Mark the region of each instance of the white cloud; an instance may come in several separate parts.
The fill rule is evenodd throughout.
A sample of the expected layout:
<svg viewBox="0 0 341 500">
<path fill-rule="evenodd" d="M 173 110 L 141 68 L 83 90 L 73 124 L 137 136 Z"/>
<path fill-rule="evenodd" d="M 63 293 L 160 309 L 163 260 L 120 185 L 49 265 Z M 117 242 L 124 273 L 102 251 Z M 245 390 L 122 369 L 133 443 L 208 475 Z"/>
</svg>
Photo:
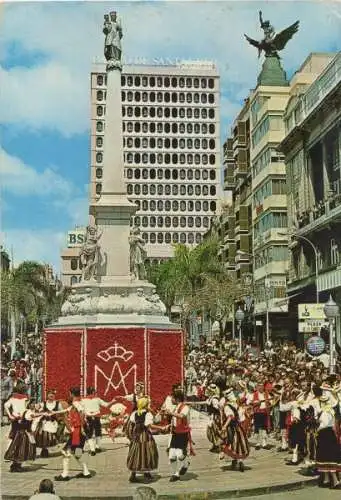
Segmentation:
<svg viewBox="0 0 341 500">
<path fill-rule="evenodd" d="M 57 130 L 67 137 L 73 134 L 85 132 L 89 127 L 88 106 L 84 105 L 88 100 L 89 95 L 86 75 L 84 75 L 84 83 L 80 77 L 79 72 L 73 73 L 71 68 L 56 62 L 50 62 L 45 65 L 29 69 L 20 67 L 14 68 L 7 71 L 0 67 L 1 91 L 0 95 L 1 121 L 7 124 L 34 129 L 44 129 Z"/>
<path fill-rule="evenodd" d="M 66 241 L 65 233 L 46 229 L 38 230 L 16 229 L 14 230 L 6 230 L 0 232 L 1 239 L 6 242 L 6 247 L 9 252 L 13 248 L 13 254 L 14 266 L 18 265 L 25 260 L 32 260 L 47 263 L 52 265 L 57 272 L 60 268 L 60 250 L 65 247 Z"/>
<path fill-rule="evenodd" d="M 168 57 L 212 59 L 218 62 L 221 74 L 222 89 L 227 89 L 231 83 L 240 87 L 236 90 L 236 103 L 242 98 L 241 93 L 255 86 L 257 75 L 262 60 L 258 62 L 256 49 L 248 45 L 243 36 L 244 32 L 255 38 L 261 37 L 258 19 L 258 9 L 263 8 L 265 19 L 270 19 L 278 31 L 298 19 L 302 20 L 299 32 L 289 43 L 283 54 L 283 66 L 291 71 L 299 67 L 309 52 L 325 50 L 330 46 L 338 46 L 341 38 L 340 3 L 333 3 L 332 8 L 324 2 L 233 2 L 220 2 L 116 2 L 115 6 L 122 17 L 124 30 L 123 47 L 126 57 Z M 2 91 L 0 95 L 0 107 L 4 112 L 3 122 L 38 128 L 46 127 L 56 129 L 66 136 L 89 129 L 89 74 L 92 60 L 103 55 L 103 38 L 101 27 L 104 12 L 112 7 L 107 3 L 93 2 L 63 4 L 50 3 L 8 4 L 4 7 L 4 19 L 0 40 L 3 49 L 2 60 L 11 42 L 16 42 L 28 52 L 43 52 L 48 60 L 37 67 L 2 69 Z"/>
<path fill-rule="evenodd" d="M 71 183 L 50 168 L 46 168 L 43 172 L 38 172 L 32 167 L 27 165 L 17 157 L 10 155 L 0 146 L 0 172 L 2 189 L 11 193 L 24 196 L 31 195 L 61 197 L 64 199 L 71 197 L 74 192 L 74 188 Z"/>
</svg>

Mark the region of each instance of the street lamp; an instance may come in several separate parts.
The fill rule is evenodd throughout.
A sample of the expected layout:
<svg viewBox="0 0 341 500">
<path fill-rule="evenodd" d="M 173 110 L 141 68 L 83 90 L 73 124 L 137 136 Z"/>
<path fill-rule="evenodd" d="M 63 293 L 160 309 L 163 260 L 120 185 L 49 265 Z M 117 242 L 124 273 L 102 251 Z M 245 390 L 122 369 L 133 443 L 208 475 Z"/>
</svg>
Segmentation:
<svg viewBox="0 0 341 500">
<path fill-rule="evenodd" d="M 269 297 L 271 289 L 270 281 L 268 279 L 266 274 L 265 277 L 265 288 L 266 310 L 266 339 L 268 343 L 270 339 L 270 331 L 269 312 Z M 236 254 L 237 255 L 241 257 L 245 256 L 254 258 L 255 260 L 255 255 L 251 253 L 242 251 L 237 249 Z M 255 269 L 255 264 L 253 264 L 253 268 Z"/>
<path fill-rule="evenodd" d="M 290 238 L 301 239 L 309 244 L 313 250 L 315 258 L 315 270 L 316 292 L 316 302 L 318 305 L 319 301 L 319 291 L 318 287 L 319 267 L 319 263 L 318 259 L 319 259 L 317 247 L 315 245 L 311 240 L 304 236 L 298 235 L 294 233 L 295 234 L 290 234 L 286 233 L 278 232 L 278 235 L 283 236 L 289 236 Z"/>
<path fill-rule="evenodd" d="M 244 312 L 241 308 L 240 305 L 237 311 L 236 310 L 235 318 L 238 323 L 239 329 L 239 354 L 241 357 L 242 351 L 242 328 L 241 326 L 245 316 Z"/>
<path fill-rule="evenodd" d="M 335 345 L 334 330 L 335 320 L 339 314 L 339 306 L 336 304 L 331 295 L 330 296 L 328 302 L 324 306 L 324 312 L 329 322 L 329 373 L 334 375 L 335 371 L 335 354 L 334 343 Z"/>
</svg>

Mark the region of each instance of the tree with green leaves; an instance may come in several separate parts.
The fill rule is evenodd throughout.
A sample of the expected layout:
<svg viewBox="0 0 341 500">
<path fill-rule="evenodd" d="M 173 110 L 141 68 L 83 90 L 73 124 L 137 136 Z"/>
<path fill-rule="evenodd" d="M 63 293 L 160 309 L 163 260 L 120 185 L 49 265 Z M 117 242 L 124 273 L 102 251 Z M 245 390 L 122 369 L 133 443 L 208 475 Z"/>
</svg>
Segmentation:
<svg viewBox="0 0 341 500">
<path fill-rule="evenodd" d="M 68 290 L 57 290 L 55 282 L 51 282 L 46 270 L 46 266 L 37 262 L 31 261 L 24 261 L 17 268 L 6 271 L 2 271 L 1 282 L 1 309 L 3 317 L 13 316 L 17 325 L 22 317 L 27 328 L 34 328 L 38 329 L 46 323 L 56 319 L 59 316 L 62 303 L 65 300 Z"/>
<path fill-rule="evenodd" d="M 174 245 L 174 258 L 149 268 L 149 280 L 156 285 L 157 292 L 165 304 L 169 315 L 172 307 L 176 305 L 181 307 L 183 320 L 185 324 L 193 314 L 205 313 L 213 320 L 225 321 L 232 310 L 235 299 L 240 293 L 240 288 L 233 275 L 226 270 L 219 257 L 220 242 L 217 237 L 212 236 L 193 249 L 183 244 Z"/>
</svg>

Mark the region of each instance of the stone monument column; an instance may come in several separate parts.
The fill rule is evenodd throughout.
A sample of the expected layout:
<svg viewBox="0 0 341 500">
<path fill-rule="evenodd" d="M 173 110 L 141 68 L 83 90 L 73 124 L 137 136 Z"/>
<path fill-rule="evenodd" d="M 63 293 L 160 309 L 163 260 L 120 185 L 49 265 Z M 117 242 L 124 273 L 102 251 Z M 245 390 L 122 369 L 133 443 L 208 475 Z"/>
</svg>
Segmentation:
<svg viewBox="0 0 341 500">
<path fill-rule="evenodd" d="M 137 207 L 127 199 L 124 177 L 122 120 L 121 85 L 121 68 L 117 66 L 107 70 L 106 120 L 104 138 L 103 172 L 102 193 L 98 202 L 91 207 L 95 218 L 95 224 L 102 230 L 101 242 L 102 264 L 99 269 L 98 277 L 103 282 L 111 281 L 116 278 L 128 278 L 130 271 L 129 248 L 128 243 L 131 216 L 136 212 Z"/>
</svg>

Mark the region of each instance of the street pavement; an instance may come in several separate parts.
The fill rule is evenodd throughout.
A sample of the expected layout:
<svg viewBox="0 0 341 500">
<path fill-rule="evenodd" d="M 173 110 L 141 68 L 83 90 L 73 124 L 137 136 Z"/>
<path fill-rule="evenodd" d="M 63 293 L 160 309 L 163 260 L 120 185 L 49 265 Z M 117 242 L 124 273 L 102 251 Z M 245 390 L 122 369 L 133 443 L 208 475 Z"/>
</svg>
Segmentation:
<svg viewBox="0 0 341 500">
<path fill-rule="evenodd" d="M 118 438 L 114 444 L 108 437 L 103 438 L 103 451 L 94 457 L 88 456 L 88 465 L 93 475 L 92 479 L 82 479 L 72 478 L 69 482 L 55 483 L 56 493 L 62 497 L 75 499 L 84 498 L 181 498 L 185 499 L 214 498 L 232 498 L 238 496 L 253 498 L 260 494 L 271 494 L 276 491 L 290 490 L 305 487 L 307 491 L 304 497 L 296 496 L 300 500 L 306 500 L 308 494 L 327 499 L 337 497 L 324 495 L 326 490 L 321 490 L 314 486 L 316 479 L 308 478 L 300 474 L 299 468 L 286 466 L 284 462 L 286 455 L 276 452 L 275 446 L 270 450 L 257 451 L 252 448 L 250 456 L 245 462 L 246 468 L 244 473 L 230 470 L 229 462 L 219 460 L 218 455 L 208 452 L 209 444 L 205 435 L 207 416 L 193 411 L 192 421 L 193 437 L 196 454 L 192 459 L 188 473 L 178 483 L 169 483 L 170 472 L 166 450 L 169 436 L 162 435 L 156 437 L 159 451 L 159 469 L 155 475 L 152 483 L 144 485 L 141 477 L 141 484 L 132 484 L 128 482 L 129 472 L 126 468 L 127 442 L 124 437 Z M 35 462 L 25 464 L 25 471 L 21 473 L 9 473 L 9 463 L 2 462 L 2 499 L 27 499 L 37 488 L 41 480 L 45 478 L 52 479 L 61 472 L 61 455 L 54 452 L 49 459 L 38 458 Z M 2 433 L 2 456 L 6 445 L 9 427 L 4 427 Z M 75 476 L 80 471 L 76 462 L 73 458 L 71 464 L 71 475 Z M 282 499 L 277 494 L 266 498 Z M 295 493 L 291 491 L 286 495 Z"/>
</svg>

